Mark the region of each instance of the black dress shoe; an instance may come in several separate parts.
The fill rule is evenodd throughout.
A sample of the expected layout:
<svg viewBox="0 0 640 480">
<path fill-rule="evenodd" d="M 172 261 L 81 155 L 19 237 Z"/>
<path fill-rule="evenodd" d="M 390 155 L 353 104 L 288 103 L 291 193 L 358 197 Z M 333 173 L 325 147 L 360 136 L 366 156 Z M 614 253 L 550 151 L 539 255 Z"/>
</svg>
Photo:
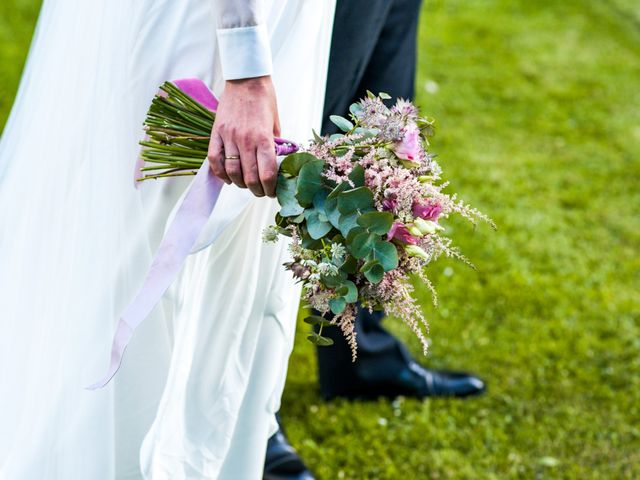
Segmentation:
<svg viewBox="0 0 640 480">
<path fill-rule="evenodd" d="M 268 439 L 263 480 L 314 480 L 313 476 L 295 450 L 291 445 L 281 429 Z"/>
<path fill-rule="evenodd" d="M 486 389 L 485 383 L 479 378 L 473 375 L 460 372 L 440 371 L 430 370 L 423 367 L 415 362 L 410 362 L 404 370 L 400 374 L 397 380 L 400 385 L 406 385 L 410 395 L 422 398 L 427 397 L 464 397 L 482 394 Z"/>
<path fill-rule="evenodd" d="M 430 370 L 425 368 L 413 361 L 408 361 L 395 375 L 388 375 L 383 378 L 375 374 L 375 369 L 367 369 L 366 378 L 360 377 L 347 388 L 339 391 L 322 392 L 325 399 L 329 400 L 333 398 L 362 399 L 373 399 L 381 397 L 392 398 L 402 396 L 418 398 L 435 397 L 465 397 L 482 394 L 486 389 L 485 383 L 479 378 L 468 373 Z"/>
</svg>

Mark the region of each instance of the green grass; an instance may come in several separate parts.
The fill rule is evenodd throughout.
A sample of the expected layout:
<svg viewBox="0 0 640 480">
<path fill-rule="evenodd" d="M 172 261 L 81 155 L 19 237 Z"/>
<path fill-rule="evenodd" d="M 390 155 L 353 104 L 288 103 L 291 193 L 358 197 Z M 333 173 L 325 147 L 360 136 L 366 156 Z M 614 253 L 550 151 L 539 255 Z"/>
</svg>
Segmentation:
<svg viewBox="0 0 640 480">
<path fill-rule="evenodd" d="M 445 260 L 430 272 L 440 292 L 440 308 L 432 309 L 425 290 L 419 289 L 431 324 L 432 347 L 427 365 L 475 370 L 489 382 L 489 392 L 480 399 L 379 402 L 322 402 L 317 393 L 314 350 L 300 334 L 293 357 L 282 411 L 291 440 L 321 479 L 450 479 L 557 478 L 594 479 L 640 478 L 640 192 L 640 12 L 634 0 L 590 1 L 426 0 L 422 20 L 417 102 L 438 120 L 439 130 L 433 144 L 454 190 L 495 218 L 498 233 L 482 227 L 474 231 L 462 222 L 450 223 L 450 231 L 479 272 Z M 3 0 L 0 10 L 0 123 L 5 120 L 36 15 L 35 0 Z M 388 322 L 418 354 L 419 346 L 401 326 Z"/>
</svg>

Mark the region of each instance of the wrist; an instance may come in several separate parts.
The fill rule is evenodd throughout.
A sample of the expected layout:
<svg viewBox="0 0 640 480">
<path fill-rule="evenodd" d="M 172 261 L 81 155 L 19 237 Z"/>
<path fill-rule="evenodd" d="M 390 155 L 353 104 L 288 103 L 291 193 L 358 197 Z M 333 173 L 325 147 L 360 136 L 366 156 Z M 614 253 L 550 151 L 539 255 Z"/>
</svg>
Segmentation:
<svg viewBox="0 0 640 480">
<path fill-rule="evenodd" d="M 255 77 L 240 79 L 226 80 L 225 85 L 225 89 L 241 89 L 251 91 L 263 91 L 272 87 L 272 82 L 270 74 L 265 76 Z"/>
</svg>

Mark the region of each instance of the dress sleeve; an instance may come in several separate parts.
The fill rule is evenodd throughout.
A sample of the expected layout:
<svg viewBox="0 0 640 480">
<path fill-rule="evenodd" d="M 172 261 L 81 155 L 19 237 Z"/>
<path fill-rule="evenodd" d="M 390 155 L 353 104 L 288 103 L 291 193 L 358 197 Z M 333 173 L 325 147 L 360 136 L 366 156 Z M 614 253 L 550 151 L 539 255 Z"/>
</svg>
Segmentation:
<svg viewBox="0 0 640 480">
<path fill-rule="evenodd" d="M 272 59 L 268 33 L 263 13 L 263 0 L 214 0 L 217 19 L 217 33 L 224 80 L 230 80 L 263 76 L 272 74 Z"/>
</svg>

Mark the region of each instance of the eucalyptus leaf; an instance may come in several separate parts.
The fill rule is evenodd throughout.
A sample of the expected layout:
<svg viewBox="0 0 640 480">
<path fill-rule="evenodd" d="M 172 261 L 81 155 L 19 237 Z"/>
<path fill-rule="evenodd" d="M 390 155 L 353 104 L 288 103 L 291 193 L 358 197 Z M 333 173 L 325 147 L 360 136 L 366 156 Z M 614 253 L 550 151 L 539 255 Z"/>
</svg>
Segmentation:
<svg viewBox="0 0 640 480">
<path fill-rule="evenodd" d="M 342 192 L 338 197 L 338 207 L 341 213 L 348 214 L 357 211 L 363 211 L 372 209 L 373 205 L 373 194 L 370 189 L 363 187 L 360 187 Z"/>
<path fill-rule="evenodd" d="M 343 296 L 348 303 L 353 303 L 357 301 L 358 297 L 358 290 L 354 282 L 347 280 L 346 282 L 345 280 L 344 284 L 347 288 L 347 293 L 343 295 Z"/>
<path fill-rule="evenodd" d="M 350 113 L 357 117 L 361 114 L 363 113 L 363 109 L 361 105 L 358 103 L 354 103 L 350 105 L 349 109 Z"/>
<path fill-rule="evenodd" d="M 353 183 L 355 187 L 363 187 L 365 183 L 365 173 L 364 169 L 361 165 L 357 164 L 358 165 L 354 166 L 348 177 Z"/>
<path fill-rule="evenodd" d="M 364 213 L 358 218 L 358 224 L 366 229 L 370 232 L 380 235 L 385 235 L 391 228 L 394 218 L 393 214 L 386 212 L 375 211 Z"/>
<path fill-rule="evenodd" d="M 363 272 L 366 279 L 372 283 L 375 284 L 379 283 L 382 279 L 384 275 L 384 268 L 379 263 L 375 263 L 369 268 Z"/>
<path fill-rule="evenodd" d="M 301 240 L 301 244 L 303 248 L 314 250 L 321 249 L 322 247 L 322 243 L 321 241 L 317 239 L 313 239 L 308 233 L 302 235 Z"/>
<path fill-rule="evenodd" d="M 340 286 L 344 280 L 341 275 L 335 276 L 337 275 L 322 275 L 321 278 L 321 282 L 326 286 L 332 288 L 336 288 Z"/>
<path fill-rule="evenodd" d="M 342 297 L 344 297 L 349 293 L 349 289 L 346 285 L 342 284 L 335 290 L 335 292 L 336 294 Z"/>
<path fill-rule="evenodd" d="M 318 190 L 314 196 L 313 199 L 313 206 L 320 211 L 324 212 L 325 208 L 325 204 L 329 191 L 323 188 L 319 190 Z"/>
<path fill-rule="evenodd" d="M 340 214 L 338 222 L 338 228 L 343 236 L 347 237 L 352 229 L 357 227 L 357 219 L 360 214 L 357 211 L 346 214 Z"/>
<path fill-rule="evenodd" d="M 311 325 L 332 326 L 331 321 L 321 316 L 317 315 L 311 315 L 307 317 L 302 321 Z"/>
<path fill-rule="evenodd" d="M 355 236 L 349 247 L 351 252 L 355 258 L 360 259 L 367 257 L 374 248 L 379 237 L 375 235 L 371 234 L 367 232 L 363 232 Z"/>
<path fill-rule="evenodd" d="M 352 243 L 355 237 L 356 236 L 361 233 L 366 232 L 366 231 L 367 230 L 362 227 L 358 226 L 355 226 L 349 233 L 346 238 L 346 244 L 348 245 Z"/>
<path fill-rule="evenodd" d="M 372 259 L 377 259 L 385 270 L 383 271 L 389 271 L 398 267 L 398 254 L 396 246 L 390 242 L 380 240 L 375 243 L 370 255 Z"/>
<path fill-rule="evenodd" d="M 325 199 L 324 208 L 327 219 L 335 228 L 339 228 L 339 223 L 340 213 L 338 209 L 337 198 L 331 198 L 330 195 Z"/>
<path fill-rule="evenodd" d="M 359 271 L 363 273 L 370 269 L 375 265 L 379 265 L 379 261 L 376 259 L 371 259 L 373 260 L 369 260 L 362 265 L 359 270 Z"/>
<path fill-rule="evenodd" d="M 307 335 L 307 339 L 312 343 L 315 345 L 320 346 L 328 346 L 333 345 L 333 340 L 329 338 L 325 337 L 322 336 L 315 332 L 312 332 Z"/>
<path fill-rule="evenodd" d="M 297 185 L 297 178 L 286 178 L 279 173 L 277 181 L 276 195 L 279 203 L 281 205 L 281 209 L 279 213 L 282 217 L 294 217 L 303 213 L 304 209 L 298 202 L 295 196 Z"/>
<path fill-rule="evenodd" d="M 302 206 L 307 207 L 311 206 L 315 195 L 322 187 L 322 173 L 324 166 L 324 161 L 315 159 L 305 163 L 300 169 L 295 194 L 298 201 Z"/>
<path fill-rule="evenodd" d="M 356 258 L 351 255 L 349 255 L 346 259 L 342 266 L 340 270 L 348 274 L 355 274 L 357 271 L 358 266 L 358 262 Z"/>
<path fill-rule="evenodd" d="M 316 345 L 321 347 L 325 347 L 333 345 L 334 343 L 333 339 L 319 335 L 316 341 Z"/>
<path fill-rule="evenodd" d="M 336 315 L 341 313 L 345 310 L 346 306 L 346 302 L 347 303 L 345 299 L 341 297 L 342 298 L 334 298 L 330 300 L 329 301 L 329 306 L 331 310 L 332 313 Z"/>
<path fill-rule="evenodd" d="M 350 121 L 343 117 L 336 115 L 331 115 L 330 117 L 330 121 L 335 124 L 338 128 L 344 132 L 348 132 L 354 128 L 354 125 Z"/>
<path fill-rule="evenodd" d="M 341 193 L 351 188 L 351 187 L 348 182 L 343 182 L 339 184 L 329 193 L 328 198 L 332 199 L 335 198 Z"/>
<path fill-rule="evenodd" d="M 362 138 L 357 142 L 363 142 L 361 141 L 366 140 L 374 137 L 380 132 L 376 129 L 374 129 L 359 127 L 357 127 L 354 131 L 354 133 L 358 135 L 362 135 Z"/>
<path fill-rule="evenodd" d="M 322 211 L 316 208 L 304 210 L 304 214 L 306 221 L 306 226 L 310 237 L 315 240 L 318 240 L 324 237 L 333 227 L 329 222 L 323 221 L 321 217 L 327 218 Z"/>
<path fill-rule="evenodd" d="M 311 161 L 318 160 L 315 156 L 309 153 L 303 152 L 298 152 L 289 155 L 284 158 L 280 166 L 280 171 L 288 174 L 294 177 L 298 175 L 302 166 Z"/>
</svg>

